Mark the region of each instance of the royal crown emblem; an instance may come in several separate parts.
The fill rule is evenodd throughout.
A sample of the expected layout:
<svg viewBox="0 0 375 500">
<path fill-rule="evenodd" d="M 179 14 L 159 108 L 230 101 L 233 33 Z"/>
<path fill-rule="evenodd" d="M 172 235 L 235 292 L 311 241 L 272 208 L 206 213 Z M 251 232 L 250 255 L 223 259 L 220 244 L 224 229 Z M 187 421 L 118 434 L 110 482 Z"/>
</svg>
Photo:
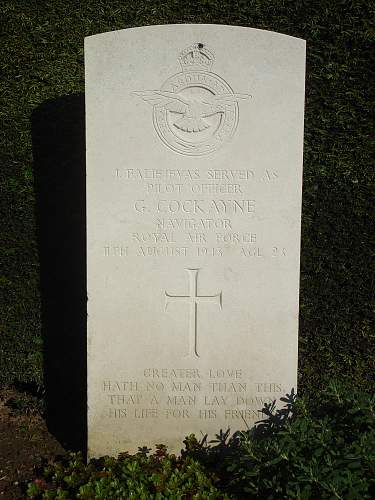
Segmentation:
<svg viewBox="0 0 375 500">
<path fill-rule="evenodd" d="M 183 71 L 189 71 L 193 70 L 204 71 L 210 71 L 214 61 L 214 57 L 211 51 L 201 43 L 199 44 L 195 44 L 181 52 L 179 57 L 179 61 Z"/>
<path fill-rule="evenodd" d="M 198 156 L 208 154 L 219 148 L 232 137 L 237 127 L 239 118 L 239 101 L 248 99 L 251 95 L 235 93 L 226 81 L 210 71 L 215 59 L 213 54 L 204 43 L 196 43 L 180 53 L 179 60 L 182 71 L 168 78 L 159 90 L 147 90 L 133 92 L 138 96 L 153 106 L 153 124 L 158 135 L 164 144 L 177 153 L 193 156 Z"/>
</svg>

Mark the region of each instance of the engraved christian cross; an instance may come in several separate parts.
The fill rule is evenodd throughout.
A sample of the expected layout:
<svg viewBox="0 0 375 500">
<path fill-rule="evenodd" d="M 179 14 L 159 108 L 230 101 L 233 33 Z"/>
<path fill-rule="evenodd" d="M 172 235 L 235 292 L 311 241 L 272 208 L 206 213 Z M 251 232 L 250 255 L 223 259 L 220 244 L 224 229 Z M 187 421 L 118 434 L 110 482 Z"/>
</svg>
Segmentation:
<svg viewBox="0 0 375 500">
<path fill-rule="evenodd" d="M 221 291 L 215 295 L 197 295 L 197 285 L 199 269 L 185 269 L 189 275 L 189 295 L 172 295 L 166 292 L 165 293 L 166 299 L 165 306 L 165 310 L 167 310 L 168 304 L 172 302 L 186 302 L 190 304 L 189 319 L 189 355 L 199 357 L 197 346 L 197 306 L 201 303 L 213 303 L 218 304 L 222 309 L 222 291 Z"/>
</svg>

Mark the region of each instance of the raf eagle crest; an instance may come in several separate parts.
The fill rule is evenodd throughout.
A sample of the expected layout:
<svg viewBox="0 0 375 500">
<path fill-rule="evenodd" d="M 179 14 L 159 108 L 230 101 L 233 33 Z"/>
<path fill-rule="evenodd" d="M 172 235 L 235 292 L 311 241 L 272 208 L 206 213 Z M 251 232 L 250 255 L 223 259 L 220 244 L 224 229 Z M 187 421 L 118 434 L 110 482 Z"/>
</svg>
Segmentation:
<svg viewBox="0 0 375 500">
<path fill-rule="evenodd" d="M 160 90 L 148 90 L 132 92 L 153 106 L 153 123 L 157 133 L 166 146 L 178 153 L 194 156 L 198 156 L 211 153 L 232 137 L 237 127 L 239 114 L 238 102 L 250 98 L 250 94 L 234 93 L 230 86 L 221 77 L 209 71 L 215 58 L 204 44 L 199 43 L 192 46 L 182 52 L 179 59 L 182 68 L 181 72 L 169 78 L 162 86 Z"/>
<path fill-rule="evenodd" d="M 227 104 L 233 104 L 240 99 L 247 99 L 249 95 L 237 94 L 227 94 L 215 96 L 207 96 L 199 99 L 195 98 L 189 99 L 171 92 L 165 91 L 144 91 L 135 93 L 154 106 L 160 106 L 164 107 L 169 111 L 183 116 L 173 123 L 173 126 L 185 132 L 199 132 L 212 126 L 205 118 L 220 113 L 225 114 Z"/>
</svg>

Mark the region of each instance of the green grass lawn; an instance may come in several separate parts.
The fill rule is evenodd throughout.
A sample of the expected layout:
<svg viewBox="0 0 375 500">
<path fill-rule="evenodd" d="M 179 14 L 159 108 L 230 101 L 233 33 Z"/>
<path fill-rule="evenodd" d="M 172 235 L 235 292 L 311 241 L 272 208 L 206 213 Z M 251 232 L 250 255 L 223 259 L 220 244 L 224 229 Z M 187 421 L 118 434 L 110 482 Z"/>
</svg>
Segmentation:
<svg viewBox="0 0 375 500">
<path fill-rule="evenodd" d="M 279 0 L 221 1 L 207 0 L 184 2 L 175 1 L 49 0 L 3 0 L 0 7 L 1 27 L 0 73 L 1 97 L 0 107 L 1 125 L 0 165 L 2 189 L 1 200 L 1 260 L 3 267 L 1 276 L 0 385 L 15 385 L 43 392 L 43 338 L 42 331 L 40 261 L 38 247 L 38 186 L 33 159 L 32 118 L 43 103 L 84 92 L 84 71 L 83 42 L 85 36 L 107 31 L 153 24 L 180 23 L 210 23 L 239 25 L 274 31 L 307 39 L 307 57 L 303 209 L 302 230 L 299 384 L 302 392 L 312 394 L 320 390 L 330 378 L 349 379 L 354 387 L 370 388 L 371 374 L 375 372 L 373 342 L 374 289 L 372 260 L 374 249 L 374 190 L 373 147 L 370 112 L 374 102 L 374 56 L 371 51 L 374 35 L 374 3 L 363 0 L 343 1 Z M 67 311 L 62 309 L 55 324 L 62 322 Z"/>
</svg>

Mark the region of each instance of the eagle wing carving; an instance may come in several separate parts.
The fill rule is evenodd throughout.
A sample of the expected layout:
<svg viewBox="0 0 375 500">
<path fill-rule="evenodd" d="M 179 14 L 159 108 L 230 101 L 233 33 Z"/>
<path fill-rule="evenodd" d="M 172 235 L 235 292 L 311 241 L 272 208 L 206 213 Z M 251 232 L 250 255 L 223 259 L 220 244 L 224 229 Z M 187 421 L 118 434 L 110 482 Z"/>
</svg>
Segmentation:
<svg viewBox="0 0 375 500">
<path fill-rule="evenodd" d="M 168 110 L 176 113 L 185 114 L 189 107 L 190 102 L 175 93 L 166 91 L 156 90 L 147 90 L 145 91 L 137 91 L 133 93 L 141 97 L 145 101 L 153 106 L 157 106 L 164 107 Z"/>
<path fill-rule="evenodd" d="M 204 107 L 202 110 L 202 117 L 206 117 L 211 116 L 218 113 L 224 113 L 226 109 L 226 105 L 230 104 L 234 104 L 240 100 L 245 100 L 252 96 L 247 94 L 231 93 L 217 95 L 207 98 L 202 101 Z"/>
</svg>

